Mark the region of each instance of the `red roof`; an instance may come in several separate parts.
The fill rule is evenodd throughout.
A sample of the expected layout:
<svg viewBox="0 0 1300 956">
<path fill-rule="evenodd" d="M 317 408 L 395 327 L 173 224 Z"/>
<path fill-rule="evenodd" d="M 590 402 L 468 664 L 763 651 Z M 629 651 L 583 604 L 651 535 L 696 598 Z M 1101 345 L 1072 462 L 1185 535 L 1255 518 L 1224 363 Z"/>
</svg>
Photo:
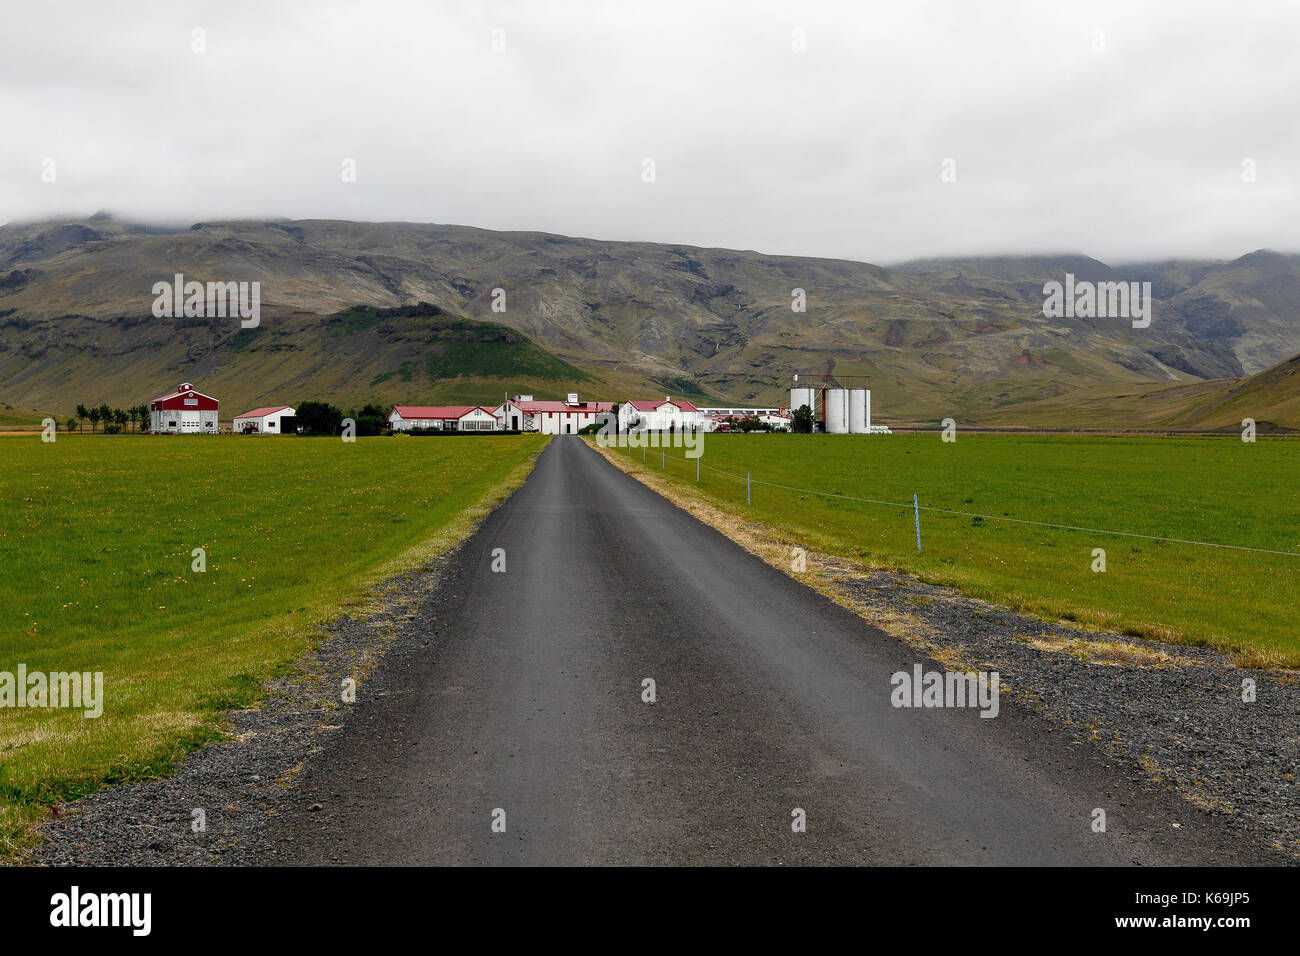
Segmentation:
<svg viewBox="0 0 1300 956">
<path fill-rule="evenodd" d="M 563 412 L 579 414 L 586 414 L 612 411 L 613 402 L 582 402 L 571 405 L 562 401 L 512 401 L 504 404 L 510 404 L 526 413 L 553 412 Z"/>
<path fill-rule="evenodd" d="M 276 406 L 272 407 L 258 408 L 234 417 L 237 419 L 252 418 L 258 418 L 266 416 L 282 410 L 290 408 L 290 406 Z"/>
<path fill-rule="evenodd" d="M 672 404 L 684 411 L 699 411 L 691 402 L 684 400 L 665 400 L 663 401 L 632 401 L 628 403 L 634 408 L 639 411 L 648 411 L 656 409 L 666 404 Z"/>
<path fill-rule="evenodd" d="M 215 410 L 219 404 L 217 399 L 194 390 L 191 387 L 183 390 L 179 389 L 175 392 L 162 396 L 151 401 L 150 406 L 151 410 L 174 410 L 183 409 L 187 407 L 184 403 L 186 399 L 198 399 L 197 407 L 206 410 Z"/>
<path fill-rule="evenodd" d="M 443 420 L 459 419 L 476 410 L 481 410 L 492 415 L 492 411 L 481 406 L 394 406 L 393 410 L 402 418 L 407 420 L 416 419 Z"/>
</svg>

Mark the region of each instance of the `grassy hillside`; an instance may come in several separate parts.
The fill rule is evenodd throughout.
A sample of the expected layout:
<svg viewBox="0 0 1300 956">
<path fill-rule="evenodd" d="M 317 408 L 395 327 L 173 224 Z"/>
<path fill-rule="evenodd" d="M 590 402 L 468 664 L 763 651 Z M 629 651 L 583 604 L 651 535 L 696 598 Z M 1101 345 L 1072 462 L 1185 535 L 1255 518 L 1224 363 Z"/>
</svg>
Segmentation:
<svg viewBox="0 0 1300 956">
<path fill-rule="evenodd" d="M 79 710 L 5 709 L 0 754 L 0 854 L 51 804 L 69 801 L 109 780 L 130 780 L 155 774 L 214 733 L 218 711 L 250 702 L 263 680 L 319 639 L 317 627 L 363 597 L 369 584 L 425 561 L 464 534 L 477 507 L 521 479 L 545 440 L 531 435 L 428 440 L 397 438 L 252 440 L 233 436 L 104 437 L 64 436 L 50 445 L 28 436 L 0 440 L 6 466 L 0 475 L 0 561 L 7 570 L 0 578 L 0 671 L 102 671 L 105 697 L 102 716 L 87 720 Z M 206 571 L 193 571 L 194 548 L 206 549 Z"/>
<path fill-rule="evenodd" d="M 39 429 L 41 420 L 46 417 L 48 413 L 43 413 L 32 409 L 19 407 L 5 402 L 0 402 L 0 429 Z"/>
<path fill-rule="evenodd" d="M 1209 381 L 1170 386 L 1146 386 L 1135 388 L 1095 388 L 1063 397 L 971 416 L 974 423 L 1024 427 L 1050 427 L 1069 419 L 1076 427 L 1110 429 L 1156 429 L 1240 432 L 1243 419 L 1254 418 L 1258 432 L 1300 431 L 1300 355 L 1247 378 Z"/>
<path fill-rule="evenodd" d="M 78 402 L 127 406 L 144 403 L 186 380 L 221 400 L 223 420 L 260 405 L 297 403 L 309 399 L 329 400 L 349 408 L 366 404 L 499 401 L 504 392 L 529 392 L 557 398 L 568 392 L 614 394 L 631 385 L 623 380 L 605 381 L 558 358 L 517 331 L 498 323 L 465 319 L 427 304 L 388 309 L 355 307 L 330 316 L 266 313 L 258 327 L 244 330 L 232 319 L 98 321 L 82 316 L 65 318 L 36 345 L 30 329 L 0 318 L 0 362 L 1 397 L 14 396 L 49 409 L 62 420 L 73 413 Z"/>
<path fill-rule="evenodd" d="M 1045 616 L 1071 619 L 1129 634 L 1222 648 L 1249 664 L 1300 666 L 1300 558 L 996 521 L 1005 518 L 1300 553 L 1300 497 L 1293 493 L 1295 475 L 1300 473 L 1300 441 L 1274 438 L 1246 445 L 1237 436 L 1193 439 L 959 435 L 955 443 L 943 443 L 938 436 L 707 435 L 704 441 L 700 484 L 695 482 L 695 464 L 671 448 L 665 472 L 657 452 L 620 457 L 638 472 L 644 469 L 735 513 L 774 527 L 805 548 L 898 568 L 986 599 Z M 966 514 L 921 513 L 923 552 L 917 554 L 911 495 L 923 506 Z M 826 497 L 771 485 L 898 503 L 901 507 Z M 1092 571 L 1095 547 L 1106 550 L 1106 572 Z M 745 473 L 753 474 L 752 504 L 746 505 Z"/>
</svg>

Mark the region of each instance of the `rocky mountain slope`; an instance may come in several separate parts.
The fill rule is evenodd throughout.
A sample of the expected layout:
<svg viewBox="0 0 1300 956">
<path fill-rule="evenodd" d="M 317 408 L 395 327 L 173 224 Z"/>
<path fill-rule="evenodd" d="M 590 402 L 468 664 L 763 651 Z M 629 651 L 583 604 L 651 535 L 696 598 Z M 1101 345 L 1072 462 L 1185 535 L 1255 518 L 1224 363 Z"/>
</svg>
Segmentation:
<svg viewBox="0 0 1300 956">
<path fill-rule="evenodd" d="M 132 393 L 104 395 L 109 402 L 141 401 L 141 392 L 214 373 L 239 350 L 260 354 L 257 394 L 314 381 L 323 397 L 361 401 L 386 397 L 378 378 L 394 366 L 336 353 L 340 343 L 299 329 L 356 304 L 390 308 L 430 303 L 449 314 L 514 329 L 590 378 L 553 384 L 555 395 L 570 390 L 682 395 L 699 400 L 779 402 L 795 372 L 869 376 L 877 415 L 885 420 L 923 420 L 950 414 L 973 419 L 1092 390 L 1241 377 L 1300 352 L 1300 257 L 1258 251 L 1231 262 L 1174 262 L 1114 267 L 1080 256 L 932 260 L 885 268 L 865 263 L 649 243 L 613 242 L 445 225 L 330 221 L 238 221 L 162 229 L 100 215 L 84 220 L 0 226 L 0 401 L 60 411 L 68 384 L 94 380 Z M 180 273 L 200 281 L 260 281 L 264 331 L 238 341 L 238 320 L 152 318 L 152 285 Z M 1134 329 L 1123 319 L 1044 319 L 1043 282 L 1062 280 L 1067 271 L 1084 280 L 1151 280 L 1156 301 L 1150 329 Z M 418 401 L 455 390 L 454 365 L 431 377 L 408 378 L 402 400 Z M 512 384 L 508 376 L 476 381 L 495 395 Z M 791 311 L 796 288 L 805 291 L 807 311 Z"/>
</svg>

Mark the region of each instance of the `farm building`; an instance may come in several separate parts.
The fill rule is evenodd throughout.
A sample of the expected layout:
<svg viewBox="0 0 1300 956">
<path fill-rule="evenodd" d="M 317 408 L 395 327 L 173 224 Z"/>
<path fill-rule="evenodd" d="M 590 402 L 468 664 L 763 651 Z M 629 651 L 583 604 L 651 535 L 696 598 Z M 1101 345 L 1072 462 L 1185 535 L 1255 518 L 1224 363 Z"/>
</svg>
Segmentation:
<svg viewBox="0 0 1300 956">
<path fill-rule="evenodd" d="M 175 392 L 155 399 L 150 404 L 151 431 L 155 433 L 199 433 L 216 434 L 218 430 L 218 400 L 196 391 L 191 383 L 181 383 Z"/>
<path fill-rule="evenodd" d="M 685 429 L 695 431 L 710 431 L 712 421 L 711 417 L 703 414 L 689 401 L 666 398 L 662 401 L 630 401 L 623 404 L 619 411 L 619 432 L 626 432 L 633 428 L 646 431 L 679 431 Z"/>
<path fill-rule="evenodd" d="M 534 401 L 531 395 L 519 395 L 497 407 L 494 412 L 499 428 L 506 430 L 532 431 L 546 434 L 575 434 L 586 426 L 600 422 L 599 415 L 611 411 L 613 406 L 611 402 L 580 402 L 576 393 L 569 393 L 566 401 Z"/>
<path fill-rule="evenodd" d="M 715 413 L 711 415 L 710 431 L 729 430 L 735 427 L 737 423 L 746 418 L 755 418 L 762 423 L 776 429 L 788 429 L 791 425 L 791 419 L 788 414 L 782 414 L 781 410 L 753 409 L 734 409 L 724 413 Z"/>
<path fill-rule="evenodd" d="M 294 429 L 292 421 L 285 422 L 286 419 L 292 420 L 295 415 L 295 408 L 287 406 L 275 406 L 255 409 L 235 417 L 233 421 L 233 431 L 237 434 L 282 434 L 289 427 L 291 434 Z"/>
<path fill-rule="evenodd" d="M 491 410 L 478 406 L 414 406 L 400 405 L 394 406 L 387 419 L 389 427 L 394 431 L 405 431 L 413 429 L 438 429 L 468 432 L 497 430 L 497 419 Z"/>
<path fill-rule="evenodd" d="M 704 415 L 715 418 L 719 416 L 730 417 L 744 417 L 783 416 L 788 414 L 788 410 L 774 407 L 744 407 L 730 406 L 728 407 L 699 407 L 698 411 Z"/>
</svg>

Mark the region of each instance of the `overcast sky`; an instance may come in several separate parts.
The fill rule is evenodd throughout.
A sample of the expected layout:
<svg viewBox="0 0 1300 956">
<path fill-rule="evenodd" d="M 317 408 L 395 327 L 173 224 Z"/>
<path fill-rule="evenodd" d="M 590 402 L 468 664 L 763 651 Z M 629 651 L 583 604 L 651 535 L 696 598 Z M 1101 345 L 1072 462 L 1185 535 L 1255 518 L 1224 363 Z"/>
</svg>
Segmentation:
<svg viewBox="0 0 1300 956">
<path fill-rule="evenodd" d="M 626 0 L 601 3 L 375 2 L 177 2 L 5 0 L 0 45 L 0 221 L 109 210 L 124 216 L 189 222 L 243 216 L 427 221 L 891 262 L 928 255 L 1079 251 L 1110 261 L 1173 256 L 1235 257 L 1261 247 L 1300 252 L 1300 2 L 1279 1 L 858 3 Z M 355 161 L 355 182 L 343 182 L 345 160 Z"/>
</svg>

